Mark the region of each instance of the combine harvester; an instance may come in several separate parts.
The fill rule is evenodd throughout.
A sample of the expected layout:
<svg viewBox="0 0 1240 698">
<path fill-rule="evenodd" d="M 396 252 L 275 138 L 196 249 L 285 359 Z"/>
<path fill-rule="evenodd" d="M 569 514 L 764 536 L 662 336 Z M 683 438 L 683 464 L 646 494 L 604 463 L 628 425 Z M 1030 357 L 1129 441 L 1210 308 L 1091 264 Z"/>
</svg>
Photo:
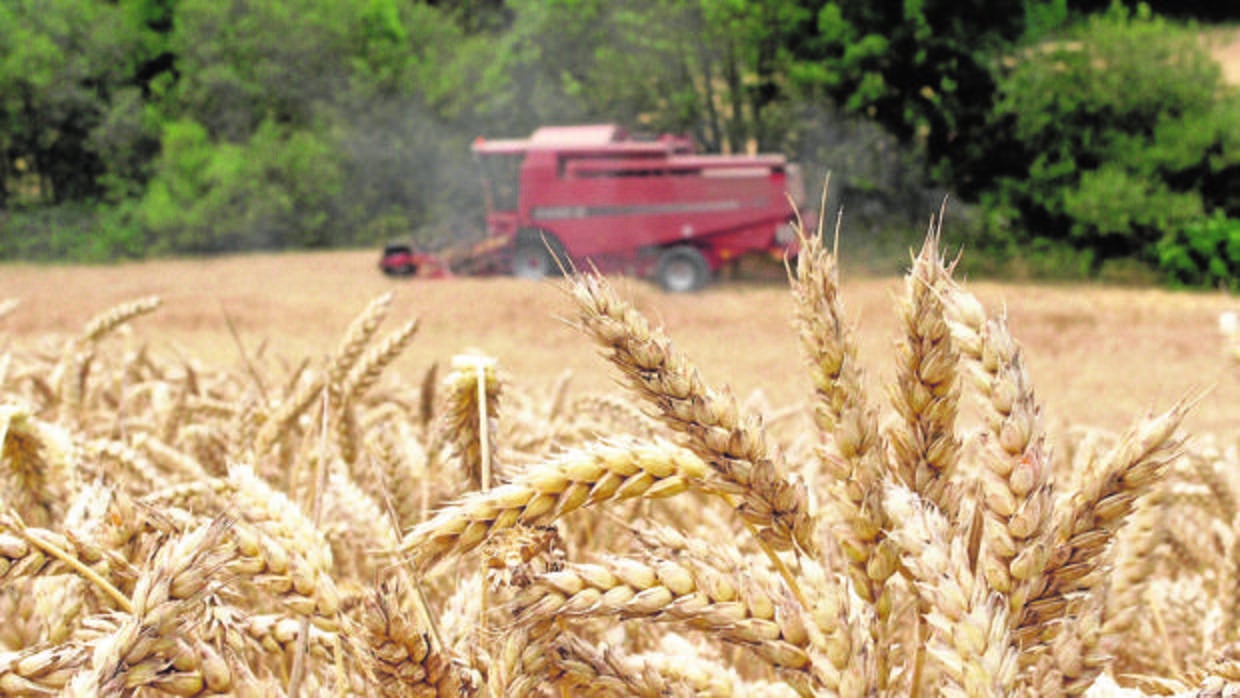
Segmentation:
<svg viewBox="0 0 1240 698">
<path fill-rule="evenodd" d="M 508 274 L 533 280 L 560 272 L 560 266 L 652 278 L 670 293 L 702 289 L 722 266 L 754 253 L 780 258 L 797 253 L 797 239 L 793 223 L 805 197 L 799 169 L 780 155 L 737 156 L 696 154 L 690 139 L 667 135 L 651 140 L 636 140 L 615 124 L 539 128 L 527 139 L 475 141 L 472 149 L 482 169 L 486 201 L 487 238 L 475 246 L 438 255 L 418 251 L 408 244 L 387 245 L 379 267 L 389 275 L 435 278 L 466 274 Z M 816 219 L 806 212 L 806 222 Z"/>
</svg>

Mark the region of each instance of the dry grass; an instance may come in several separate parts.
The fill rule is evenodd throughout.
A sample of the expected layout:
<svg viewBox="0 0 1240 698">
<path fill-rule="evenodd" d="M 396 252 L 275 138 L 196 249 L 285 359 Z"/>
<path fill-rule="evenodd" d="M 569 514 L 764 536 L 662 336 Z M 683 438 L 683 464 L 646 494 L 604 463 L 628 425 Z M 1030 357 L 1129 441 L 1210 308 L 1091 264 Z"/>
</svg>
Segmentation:
<svg viewBox="0 0 1240 698">
<path fill-rule="evenodd" d="M 1221 65 L 1225 81 L 1233 85 L 1240 85 L 1240 29 L 1229 28 L 1208 32 L 1207 37 L 1211 44 L 1212 53 Z"/>
<path fill-rule="evenodd" d="M 103 269 L 9 267 L 0 279 L 0 482 L 0 672 L 3 695 L 628 695 L 1029 696 L 1150 694 L 1231 695 L 1240 689 L 1240 586 L 1235 367 L 1216 327 L 1224 296 L 1090 288 L 1029 288 L 963 284 L 944 263 L 945 242 L 934 225 L 907 278 L 843 282 L 836 258 L 808 240 L 791 286 L 737 285 L 683 298 L 589 276 L 552 285 L 469 279 L 395 287 L 360 253 L 158 263 Z"/>
</svg>

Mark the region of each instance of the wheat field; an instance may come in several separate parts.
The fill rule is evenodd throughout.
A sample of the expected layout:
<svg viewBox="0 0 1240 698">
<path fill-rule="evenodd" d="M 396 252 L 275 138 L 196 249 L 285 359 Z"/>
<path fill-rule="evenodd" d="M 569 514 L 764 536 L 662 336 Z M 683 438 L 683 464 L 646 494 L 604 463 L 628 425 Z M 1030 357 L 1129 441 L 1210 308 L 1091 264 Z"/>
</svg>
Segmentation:
<svg viewBox="0 0 1240 698">
<path fill-rule="evenodd" d="M 1224 295 L 1110 288 L 1000 285 L 954 278 L 950 240 L 933 227 L 903 278 L 849 278 L 831 252 L 809 242 L 791 281 L 723 283 L 699 295 L 665 296 L 642 282 L 586 276 L 540 284 L 488 278 L 395 283 L 378 274 L 374 252 L 164 261 L 104 268 L 7 266 L 0 270 L 0 619 L 0 695 L 877 696 L 1240 695 L 1236 418 L 1236 361 L 1217 319 L 1234 304 Z"/>
<path fill-rule="evenodd" d="M 159 261 L 100 267 L 0 266 L 0 298 L 21 302 L 1 327 L 10 341 L 72 336 L 97 312 L 139 297 L 159 295 L 162 307 L 133 326 L 151 352 L 165 357 L 190 356 L 222 368 L 238 368 L 243 352 L 285 365 L 325 356 L 359 310 L 380 294 L 393 291 L 392 316 L 421 321 L 419 337 L 389 366 L 385 377 L 396 383 L 417 382 L 427 367 L 473 347 L 497 358 L 513 380 L 532 390 L 554 381 L 566 369 L 573 373 L 569 391 L 593 392 L 613 388 L 615 379 L 584 336 L 562 321 L 572 312 L 568 297 L 559 284 L 496 278 L 463 278 L 440 281 L 390 281 L 377 272 L 377 250 L 307 254 L 253 255 L 201 260 Z M 969 289 L 990 307 L 1005 310 L 1026 352 L 1028 365 L 1049 421 L 1120 430 L 1136 417 L 1195 391 L 1209 391 L 1186 421 L 1193 432 L 1227 431 L 1240 421 L 1240 377 L 1233 372 L 1218 331 L 1219 313 L 1240 309 L 1240 302 L 1223 294 L 1077 285 L 1047 285 L 968 282 Z M 716 284 L 700 294 L 666 295 L 647 283 L 620 278 L 613 281 L 626 298 L 669 333 L 711 381 L 729 385 L 742 397 L 760 391 L 771 404 L 787 408 L 810 399 L 795 335 L 790 326 L 794 304 L 780 269 L 768 269 L 744 282 Z M 892 301 L 904 282 L 899 277 L 850 272 L 846 257 L 841 282 L 847 312 L 876 388 L 894 372 L 892 353 L 897 327 Z M 952 255 L 961 253 L 948 234 L 943 246 Z"/>
</svg>

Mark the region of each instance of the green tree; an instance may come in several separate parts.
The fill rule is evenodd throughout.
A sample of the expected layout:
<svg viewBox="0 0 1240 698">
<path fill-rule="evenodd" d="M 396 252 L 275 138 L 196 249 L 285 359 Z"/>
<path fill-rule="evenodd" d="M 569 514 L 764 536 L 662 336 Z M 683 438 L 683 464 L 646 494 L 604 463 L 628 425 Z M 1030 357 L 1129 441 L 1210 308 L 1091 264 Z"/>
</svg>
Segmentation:
<svg viewBox="0 0 1240 698">
<path fill-rule="evenodd" d="M 333 206 L 337 203 L 341 184 L 340 166 L 328 140 L 307 129 L 296 130 L 266 120 L 245 144 L 214 143 L 206 127 L 186 119 L 166 124 L 162 138 L 163 152 L 139 210 L 140 221 L 153 237 L 155 253 L 214 253 L 239 250 L 326 247 L 343 242 L 336 237 Z"/>
<path fill-rule="evenodd" d="M 907 0 L 900 2 L 871 2 L 867 0 L 834 0 L 814 3 L 815 31 L 799 33 L 801 39 L 790 48 L 797 59 L 789 78 L 808 99 L 822 94 L 852 113 L 875 120 L 904 143 L 924 148 L 925 162 L 939 180 L 955 187 L 962 195 L 972 198 L 997 174 L 989 154 L 1002 147 L 1003 128 L 990 120 L 997 90 L 991 66 L 1020 38 L 1052 29 L 1064 21 L 1068 13 L 1062 0 Z"/>
<path fill-rule="evenodd" d="M 310 125 L 317 110 L 334 102 L 336 96 L 348 88 L 355 37 L 359 26 L 358 3 L 325 3 L 312 0 L 178 0 L 168 47 L 175 55 L 179 78 L 168 91 L 166 108 L 172 117 L 193 114 L 213 138 L 243 144 L 266 120 L 299 127 Z"/>
<path fill-rule="evenodd" d="M 524 131 L 542 123 L 584 119 L 613 121 L 650 130 L 691 133 L 706 150 L 743 151 L 752 145 L 765 149 L 779 147 L 788 124 L 788 96 L 783 79 L 792 57 L 783 47 L 810 15 L 795 2 L 740 2 L 732 0 L 639 0 L 625 4 L 597 0 L 557 0 L 550 2 L 513 0 L 515 17 L 511 31 L 504 35 L 485 84 L 500 86 L 484 109 L 488 115 L 512 114 L 516 131 Z M 514 89 L 504 89 L 504 80 Z"/>
<path fill-rule="evenodd" d="M 995 113 L 1011 125 L 1020 147 L 1005 154 L 1011 161 L 1027 163 L 1022 170 L 997 182 L 997 196 L 1015 209 L 1025 227 L 1078 249 L 1094 251 L 1097 259 L 1132 256 L 1154 261 L 1153 247 L 1161 237 L 1216 209 L 1232 216 L 1240 212 L 1240 152 L 1240 97 L 1223 85 L 1219 67 L 1202 46 L 1194 28 L 1175 25 L 1144 10 L 1133 13 L 1116 4 L 1107 14 L 1092 16 L 1053 42 L 1038 43 L 1012 56 L 1000 82 L 1002 96 Z"/>
<path fill-rule="evenodd" d="M 0 5 L 0 146 L 4 155 L 0 170 L 0 206 L 7 206 L 13 196 L 20 203 L 59 203 L 100 198 L 108 187 L 107 174 L 130 178 L 138 174 L 125 164 L 117 166 L 107 158 L 121 133 L 111 128 L 134 103 L 128 88 L 133 84 L 134 68 L 142 55 L 139 31 L 122 5 L 74 0 L 11 0 Z M 141 147 L 142 133 L 127 133 L 126 147 Z"/>
</svg>

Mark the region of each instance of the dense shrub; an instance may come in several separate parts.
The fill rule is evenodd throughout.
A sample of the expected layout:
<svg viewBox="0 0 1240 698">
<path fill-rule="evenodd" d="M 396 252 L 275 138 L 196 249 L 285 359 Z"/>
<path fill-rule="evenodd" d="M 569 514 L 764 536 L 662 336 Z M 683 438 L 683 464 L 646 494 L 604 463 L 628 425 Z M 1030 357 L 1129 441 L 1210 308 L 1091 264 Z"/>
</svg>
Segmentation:
<svg viewBox="0 0 1240 698">
<path fill-rule="evenodd" d="M 1240 218 L 1227 218 L 1220 211 L 1211 216 L 1190 221 L 1181 228 L 1169 232 L 1157 244 L 1158 263 L 1170 282 L 1177 284 L 1199 286 L 1224 287 L 1232 291 L 1240 290 Z"/>
<path fill-rule="evenodd" d="M 146 237 L 135 219 L 133 201 L 118 204 L 90 206 L 79 204 L 0 210 L 0 259 L 61 262 L 103 262 L 124 259 L 136 259 L 145 255 Z"/>
<path fill-rule="evenodd" d="M 1089 18 L 1056 40 L 1040 43 L 1008 58 L 1000 80 L 1001 98 L 995 117 L 1010 124 L 1019 150 L 1005 154 L 1028 163 L 1017 175 L 1000 178 L 989 197 L 996 209 L 1015 216 L 1015 231 L 1031 231 L 1055 243 L 1091 253 L 1094 271 L 1107 259 L 1130 258 L 1166 265 L 1159 243 L 1169 231 L 1191 236 L 1205 214 L 1240 211 L 1236 193 L 1240 186 L 1240 99 L 1222 83 L 1220 69 L 1202 44 L 1194 28 L 1173 24 L 1142 9 L 1133 13 L 1116 4 L 1109 12 Z M 1017 233 L 1015 243 L 1025 245 L 1029 236 Z"/>
<path fill-rule="evenodd" d="M 330 226 L 333 212 L 331 206 L 340 187 L 340 169 L 334 152 L 313 131 L 287 131 L 269 122 L 263 124 L 253 138 L 243 145 L 213 142 L 203 126 L 188 120 L 168 124 L 163 136 L 164 149 L 140 207 L 140 220 L 156 241 L 154 253 L 182 252 L 211 253 L 249 249 L 276 249 L 284 247 L 324 247 L 334 242 Z"/>
</svg>

